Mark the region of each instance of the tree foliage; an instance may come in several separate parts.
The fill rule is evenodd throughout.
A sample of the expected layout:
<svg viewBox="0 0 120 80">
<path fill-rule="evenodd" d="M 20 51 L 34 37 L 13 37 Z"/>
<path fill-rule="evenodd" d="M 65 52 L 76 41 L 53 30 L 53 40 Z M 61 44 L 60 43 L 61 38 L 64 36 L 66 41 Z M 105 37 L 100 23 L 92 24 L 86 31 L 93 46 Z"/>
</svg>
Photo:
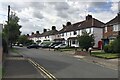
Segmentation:
<svg viewBox="0 0 120 80">
<path fill-rule="evenodd" d="M 18 42 L 21 44 L 25 45 L 28 40 L 27 36 L 26 35 L 23 35 L 19 36 Z"/>
<path fill-rule="evenodd" d="M 82 35 L 80 36 L 78 36 L 79 45 L 82 49 L 86 49 L 86 51 L 88 51 L 89 47 L 93 47 L 94 45 L 94 35 L 92 34 L 91 36 L 89 32 L 88 34 L 87 31 L 82 31 Z"/>
<path fill-rule="evenodd" d="M 8 20 L 6 25 L 5 25 L 3 30 L 4 34 L 6 37 L 8 41 L 8 42 L 11 46 L 12 48 L 12 44 L 16 42 L 19 37 L 20 33 L 21 33 L 19 29 L 22 27 L 17 23 L 19 22 L 19 18 L 14 14 L 11 14 L 9 21 L 8 23 Z"/>
<path fill-rule="evenodd" d="M 23 44 L 25 46 L 33 44 L 35 42 L 33 40 L 29 40 L 27 36 L 25 35 L 20 35 L 19 40 L 18 38 L 18 43 L 21 44 Z"/>
</svg>

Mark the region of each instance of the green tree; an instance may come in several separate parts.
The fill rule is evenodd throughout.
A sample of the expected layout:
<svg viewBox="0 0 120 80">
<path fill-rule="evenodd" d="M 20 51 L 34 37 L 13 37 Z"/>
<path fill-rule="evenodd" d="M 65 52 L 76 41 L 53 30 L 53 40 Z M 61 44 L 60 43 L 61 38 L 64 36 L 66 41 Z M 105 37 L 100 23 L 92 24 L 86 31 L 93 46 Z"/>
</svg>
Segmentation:
<svg viewBox="0 0 120 80">
<path fill-rule="evenodd" d="M 93 47 L 94 45 L 94 35 L 92 34 L 91 36 L 89 32 L 88 34 L 87 31 L 82 31 L 82 35 L 80 36 L 78 36 L 79 45 L 82 49 L 86 49 L 86 51 L 88 51 L 89 47 Z"/>
<path fill-rule="evenodd" d="M 35 42 L 32 40 L 27 40 L 26 45 L 27 46 L 33 44 Z"/>
<path fill-rule="evenodd" d="M 19 29 L 22 27 L 17 23 L 19 22 L 19 18 L 14 14 L 12 13 L 10 17 L 9 22 L 7 20 L 7 23 L 4 28 L 3 31 L 8 41 L 8 43 L 12 49 L 12 44 L 16 42 L 19 37 L 20 33 L 21 33 Z"/>
<path fill-rule="evenodd" d="M 20 35 L 18 41 L 18 43 L 23 44 L 25 46 L 27 46 L 33 44 L 35 42 L 33 40 L 29 40 L 27 35 Z"/>
<path fill-rule="evenodd" d="M 18 41 L 18 43 L 25 45 L 26 45 L 27 41 L 28 41 L 28 37 L 25 35 L 20 35 Z"/>
</svg>

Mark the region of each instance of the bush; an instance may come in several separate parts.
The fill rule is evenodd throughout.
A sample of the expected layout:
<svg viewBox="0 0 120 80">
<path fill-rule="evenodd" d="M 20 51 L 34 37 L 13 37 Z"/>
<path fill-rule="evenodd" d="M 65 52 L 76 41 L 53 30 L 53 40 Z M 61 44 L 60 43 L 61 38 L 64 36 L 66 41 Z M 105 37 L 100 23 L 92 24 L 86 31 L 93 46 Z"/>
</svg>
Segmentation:
<svg viewBox="0 0 120 80">
<path fill-rule="evenodd" d="M 104 46 L 104 51 L 107 53 L 113 53 L 113 45 L 108 45 L 110 44 Z"/>
<path fill-rule="evenodd" d="M 106 45 L 104 46 L 104 50 L 107 54 L 108 52 L 108 46 L 110 45 Z"/>
<path fill-rule="evenodd" d="M 115 40 L 113 46 L 113 51 L 117 53 L 120 53 L 120 36 L 118 36 Z"/>
<path fill-rule="evenodd" d="M 104 51 L 108 53 L 120 53 L 120 37 L 118 37 L 113 41 L 112 41 L 107 45 L 104 46 Z"/>
</svg>

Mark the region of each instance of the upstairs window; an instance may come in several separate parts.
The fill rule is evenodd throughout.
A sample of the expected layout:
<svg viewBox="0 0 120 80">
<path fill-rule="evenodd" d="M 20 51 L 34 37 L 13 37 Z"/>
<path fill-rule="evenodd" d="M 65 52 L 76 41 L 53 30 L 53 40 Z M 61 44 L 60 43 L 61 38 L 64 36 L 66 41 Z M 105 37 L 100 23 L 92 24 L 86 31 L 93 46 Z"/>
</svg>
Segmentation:
<svg viewBox="0 0 120 80">
<path fill-rule="evenodd" d="M 118 30 L 119 26 L 117 25 L 113 25 L 113 31 L 119 31 L 119 28 Z"/>
<path fill-rule="evenodd" d="M 107 31 L 107 27 L 105 27 L 105 34 Z"/>
<path fill-rule="evenodd" d="M 74 31 L 73 34 L 76 35 L 77 33 L 78 32 Z"/>
<path fill-rule="evenodd" d="M 66 31 L 66 35 L 67 37 L 67 33 Z"/>
</svg>

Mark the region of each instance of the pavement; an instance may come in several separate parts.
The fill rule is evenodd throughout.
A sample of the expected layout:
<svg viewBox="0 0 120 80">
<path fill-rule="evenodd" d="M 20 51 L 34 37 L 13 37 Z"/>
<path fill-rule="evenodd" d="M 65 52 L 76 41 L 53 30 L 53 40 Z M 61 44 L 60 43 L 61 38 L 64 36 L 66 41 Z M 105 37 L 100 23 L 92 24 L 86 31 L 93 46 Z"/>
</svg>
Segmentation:
<svg viewBox="0 0 120 80">
<path fill-rule="evenodd" d="M 86 62 L 98 64 L 98 65 L 112 69 L 117 70 L 118 70 L 118 59 L 104 59 L 98 58 L 91 56 L 84 56 L 79 55 L 75 56 L 75 57 L 85 60 Z"/>
<path fill-rule="evenodd" d="M 118 58 L 114 59 L 105 59 L 92 56 L 88 55 L 85 56 L 81 55 L 77 55 L 73 54 L 76 52 L 74 51 L 62 51 L 61 53 L 68 55 L 72 55 L 77 58 L 80 59 L 81 59 L 87 62 L 91 63 L 95 63 L 101 66 L 106 67 L 111 69 L 118 70 L 118 66 L 119 60 Z M 43 49 L 45 50 L 49 50 L 50 49 Z M 50 50 L 52 51 L 54 50 L 52 49 Z M 59 52 L 60 52 L 60 51 L 59 50 Z"/>
<path fill-rule="evenodd" d="M 22 78 L 31 78 L 31 79 L 34 78 L 35 80 L 40 78 L 43 79 L 43 77 L 37 69 L 30 63 L 25 59 L 22 57 L 22 55 L 12 52 L 10 52 L 5 59 L 5 62 L 3 68 L 4 66 L 5 72 L 3 76 L 3 80 L 7 80 L 8 78 L 8 80 L 12 78 L 21 78 L 21 79 L 22 80 Z"/>
</svg>

